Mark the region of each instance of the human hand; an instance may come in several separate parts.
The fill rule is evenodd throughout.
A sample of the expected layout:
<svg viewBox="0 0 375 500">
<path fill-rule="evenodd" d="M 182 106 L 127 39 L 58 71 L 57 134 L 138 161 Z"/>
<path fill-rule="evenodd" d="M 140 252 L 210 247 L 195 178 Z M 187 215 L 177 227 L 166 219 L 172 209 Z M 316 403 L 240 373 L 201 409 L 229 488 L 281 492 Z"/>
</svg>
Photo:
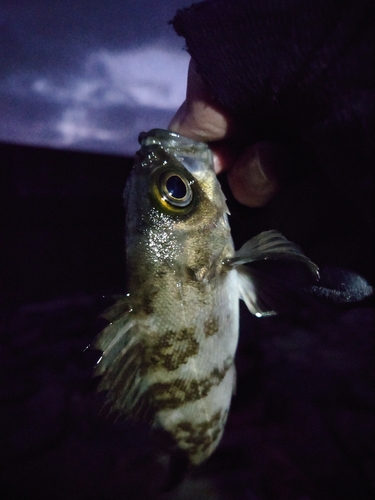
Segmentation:
<svg viewBox="0 0 375 500">
<path fill-rule="evenodd" d="M 186 99 L 176 113 L 169 126 L 170 130 L 195 140 L 208 142 L 214 154 L 214 169 L 217 174 L 227 170 L 228 184 L 235 198 L 241 203 L 250 207 L 260 207 L 266 205 L 280 189 L 282 181 L 284 166 L 284 155 L 279 146 L 270 142 L 259 142 L 238 150 L 232 139 L 236 133 L 235 123 L 230 115 L 213 97 L 197 71 L 195 63 L 192 59 L 189 66 Z"/>
</svg>

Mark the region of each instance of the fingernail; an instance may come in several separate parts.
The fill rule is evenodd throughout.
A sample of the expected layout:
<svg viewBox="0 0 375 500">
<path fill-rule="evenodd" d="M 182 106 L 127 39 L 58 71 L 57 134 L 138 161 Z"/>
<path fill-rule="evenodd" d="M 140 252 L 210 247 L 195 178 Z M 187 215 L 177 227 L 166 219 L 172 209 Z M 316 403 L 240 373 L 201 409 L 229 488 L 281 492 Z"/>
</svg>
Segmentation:
<svg viewBox="0 0 375 500">
<path fill-rule="evenodd" d="M 271 198 L 275 195 L 279 188 L 277 181 L 271 175 L 270 177 L 265 173 L 270 170 L 268 164 L 263 168 L 264 159 L 261 149 L 258 145 L 254 145 L 247 149 L 229 172 L 228 177 L 228 181 L 235 198 L 242 204 L 252 207 L 258 207 L 263 206 L 269 202 Z"/>
<path fill-rule="evenodd" d="M 264 169 L 263 168 L 263 164 L 259 155 L 258 152 L 257 152 L 255 157 L 253 161 L 253 165 L 251 169 L 253 174 L 253 180 L 259 184 L 257 185 L 262 185 L 267 184 L 269 183 L 269 179 L 266 174 Z"/>
<path fill-rule="evenodd" d="M 265 173 L 262 167 L 262 162 L 257 147 L 249 148 L 246 152 L 240 159 L 239 164 L 239 168 L 243 171 L 243 175 L 246 180 L 248 185 L 257 190 L 268 184 L 268 178 Z"/>
</svg>

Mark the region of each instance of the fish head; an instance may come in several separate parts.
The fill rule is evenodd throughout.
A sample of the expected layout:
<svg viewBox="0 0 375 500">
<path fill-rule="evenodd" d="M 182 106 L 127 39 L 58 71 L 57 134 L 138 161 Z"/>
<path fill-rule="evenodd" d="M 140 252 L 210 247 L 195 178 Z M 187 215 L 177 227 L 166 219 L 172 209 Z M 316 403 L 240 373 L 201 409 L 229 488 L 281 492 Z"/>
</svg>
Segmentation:
<svg viewBox="0 0 375 500">
<path fill-rule="evenodd" d="M 148 219 L 147 214 L 153 214 L 155 210 L 172 218 L 177 223 L 191 219 L 199 219 L 203 215 L 207 217 L 216 217 L 220 214 L 228 212 L 224 195 L 213 169 L 212 153 L 207 144 L 195 141 L 169 131 L 160 129 L 154 129 L 147 133 L 141 133 L 139 137 L 141 148 L 136 154 L 134 166 L 124 194 L 126 209 L 137 207 L 137 212 L 142 214 L 142 220 L 152 223 L 152 215 Z"/>
<path fill-rule="evenodd" d="M 182 264 L 185 258 L 185 264 L 197 268 L 200 264 L 191 262 L 198 255 L 200 261 L 211 261 L 219 256 L 229 239 L 232 246 L 227 218 L 228 210 L 223 192 L 213 169 L 212 152 L 206 144 L 194 141 L 167 130 L 155 129 L 147 133 L 141 133 L 139 140 L 141 148 L 136 155 L 134 165 L 125 190 L 127 255 L 136 252 L 137 256 L 156 263 L 161 261 Z M 205 266 L 210 266 L 210 262 L 201 263 Z M 201 255 L 204 247 L 204 257 Z"/>
</svg>

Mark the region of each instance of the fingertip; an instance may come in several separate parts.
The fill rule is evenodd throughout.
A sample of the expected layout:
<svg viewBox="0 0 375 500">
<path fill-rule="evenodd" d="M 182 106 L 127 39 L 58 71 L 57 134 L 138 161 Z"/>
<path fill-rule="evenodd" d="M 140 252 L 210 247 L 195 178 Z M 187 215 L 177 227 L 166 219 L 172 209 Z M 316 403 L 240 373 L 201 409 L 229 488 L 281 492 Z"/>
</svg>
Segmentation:
<svg viewBox="0 0 375 500">
<path fill-rule="evenodd" d="M 238 155 L 236 151 L 228 140 L 223 140 L 221 141 L 210 142 L 209 145 L 213 154 L 213 165 L 215 173 L 218 175 L 228 170 L 235 162 L 237 154 Z"/>
<path fill-rule="evenodd" d="M 204 142 L 217 141 L 227 137 L 232 133 L 233 124 L 230 116 L 226 111 L 213 97 L 210 91 L 201 78 L 193 60 L 191 60 L 189 67 L 186 98 L 172 119 L 169 125 L 170 130 L 195 140 Z"/>
<path fill-rule="evenodd" d="M 229 132 L 229 123 L 226 117 L 216 109 L 204 102 L 200 101 L 189 102 L 185 101 L 178 110 L 172 119 L 168 128 L 172 131 L 180 134 L 197 141 L 206 142 L 217 141 L 226 137 Z"/>
<path fill-rule="evenodd" d="M 215 174 L 218 175 L 224 171 L 225 170 L 223 167 L 222 163 L 217 155 L 213 154 L 213 166 Z"/>
<path fill-rule="evenodd" d="M 173 132 L 183 135 L 181 131 L 183 128 L 182 124 L 183 124 L 185 119 L 186 113 L 186 101 L 184 101 L 178 109 L 168 126 L 168 129 Z"/>
</svg>

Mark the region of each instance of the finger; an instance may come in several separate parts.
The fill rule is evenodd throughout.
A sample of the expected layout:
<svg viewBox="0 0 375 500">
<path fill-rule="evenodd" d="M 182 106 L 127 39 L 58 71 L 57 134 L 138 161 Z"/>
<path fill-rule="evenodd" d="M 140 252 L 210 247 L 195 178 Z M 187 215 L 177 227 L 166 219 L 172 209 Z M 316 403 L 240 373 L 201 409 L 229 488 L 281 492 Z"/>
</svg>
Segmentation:
<svg viewBox="0 0 375 500">
<path fill-rule="evenodd" d="M 189 66 L 186 99 L 174 116 L 169 126 L 170 130 L 195 140 L 206 142 L 221 140 L 230 135 L 232 127 L 230 118 L 223 108 L 212 96 L 208 88 L 201 78 L 197 71 L 195 63 L 191 60 Z"/>
<path fill-rule="evenodd" d="M 208 143 L 213 155 L 213 164 L 214 170 L 217 175 L 221 173 L 230 169 L 235 163 L 239 155 L 237 146 L 229 140 L 222 140 L 216 141 Z"/>
<path fill-rule="evenodd" d="M 268 142 L 261 142 L 252 145 L 246 149 L 236 161 L 233 166 L 228 172 L 227 176 L 229 186 L 236 200 L 242 204 L 251 207 L 261 207 L 267 204 L 282 187 L 284 180 L 284 173 L 286 170 L 284 153 L 278 145 Z"/>
</svg>

